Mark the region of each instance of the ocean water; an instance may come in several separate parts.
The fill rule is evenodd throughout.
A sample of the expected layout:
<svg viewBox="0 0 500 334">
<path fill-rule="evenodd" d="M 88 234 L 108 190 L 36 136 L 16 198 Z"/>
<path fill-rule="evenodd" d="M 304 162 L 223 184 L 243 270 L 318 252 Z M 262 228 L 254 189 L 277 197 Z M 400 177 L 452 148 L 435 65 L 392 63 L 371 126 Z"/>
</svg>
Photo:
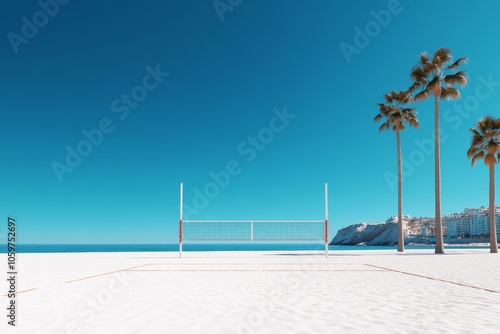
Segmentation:
<svg viewBox="0 0 500 334">
<path fill-rule="evenodd" d="M 16 253 L 51 253 L 92 252 L 155 252 L 178 251 L 179 247 L 178 244 L 20 244 L 16 246 Z M 266 244 L 262 243 L 246 244 L 206 244 L 183 244 L 183 251 L 187 252 L 192 251 L 276 251 L 299 250 L 316 250 L 320 251 L 324 250 L 324 245 L 316 244 Z M 397 246 L 329 246 L 329 251 L 342 250 L 396 250 Z M 433 246 L 421 246 L 415 247 L 409 246 L 405 246 L 406 249 L 433 249 Z M 0 253 L 7 253 L 7 246 L 3 243 L 0 247 Z M 472 247 L 474 248 L 485 248 L 483 247 Z"/>
</svg>

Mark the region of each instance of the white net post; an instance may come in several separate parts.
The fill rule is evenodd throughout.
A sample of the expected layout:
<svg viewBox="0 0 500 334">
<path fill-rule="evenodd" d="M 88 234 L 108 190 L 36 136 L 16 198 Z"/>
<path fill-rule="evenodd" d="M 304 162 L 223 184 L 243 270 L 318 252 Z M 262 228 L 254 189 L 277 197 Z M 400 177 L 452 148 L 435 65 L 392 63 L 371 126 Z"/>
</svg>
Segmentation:
<svg viewBox="0 0 500 334">
<path fill-rule="evenodd" d="M 325 183 L 325 256 L 328 257 L 328 185 L 329 184 Z"/>
<path fill-rule="evenodd" d="M 183 257 L 182 256 L 182 244 L 183 218 L 183 183 L 180 183 L 180 210 L 179 229 L 179 258 Z"/>
</svg>

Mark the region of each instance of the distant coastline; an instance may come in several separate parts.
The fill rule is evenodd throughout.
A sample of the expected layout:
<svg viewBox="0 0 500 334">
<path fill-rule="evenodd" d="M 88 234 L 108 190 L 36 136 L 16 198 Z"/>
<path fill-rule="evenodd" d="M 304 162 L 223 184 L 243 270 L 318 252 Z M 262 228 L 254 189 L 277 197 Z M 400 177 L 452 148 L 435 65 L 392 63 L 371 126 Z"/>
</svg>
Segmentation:
<svg viewBox="0 0 500 334">
<path fill-rule="evenodd" d="M 360 223 L 350 225 L 339 230 L 330 243 L 330 245 L 339 246 L 353 245 L 362 246 L 393 246 L 397 245 L 398 235 L 398 224 L 397 217 L 394 216 L 381 223 Z M 435 235 L 426 233 L 429 228 L 424 228 L 421 224 L 422 219 L 413 219 L 409 216 L 403 216 L 405 240 L 405 245 L 418 247 L 431 246 L 435 246 Z M 463 237 L 445 237 L 444 242 L 445 246 L 456 247 L 489 247 L 489 237 L 482 235 Z"/>
</svg>

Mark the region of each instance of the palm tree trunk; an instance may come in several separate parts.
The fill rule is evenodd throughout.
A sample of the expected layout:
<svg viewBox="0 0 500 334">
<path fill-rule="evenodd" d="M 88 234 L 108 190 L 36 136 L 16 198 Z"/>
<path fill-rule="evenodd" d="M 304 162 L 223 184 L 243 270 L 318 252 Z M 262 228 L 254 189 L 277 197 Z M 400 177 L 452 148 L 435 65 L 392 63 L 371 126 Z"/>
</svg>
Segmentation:
<svg viewBox="0 0 500 334">
<path fill-rule="evenodd" d="M 436 238 L 435 253 L 438 254 L 444 253 L 443 238 L 442 224 L 441 211 L 441 189 L 440 185 L 441 181 L 440 170 L 440 147 L 439 124 L 439 94 L 434 93 L 435 120 L 435 222 L 436 226 L 435 233 Z"/>
<path fill-rule="evenodd" d="M 400 131 L 396 129 L 397 148 L 398 170 L 398 252 L 404 252 L 404 235 L 403 230 L 402 209 L 402 167 L 401 154 Z"/>
<path fill-rule="evenodd" d="M 494 163 L 489 166 L 490 179 L 489 180 L 489 216 L 490 238 L 490 253 L 498 253 L 498 247 L 496 230 L 495 217 L 495 197 L 494 174 Z"/>
</svg>

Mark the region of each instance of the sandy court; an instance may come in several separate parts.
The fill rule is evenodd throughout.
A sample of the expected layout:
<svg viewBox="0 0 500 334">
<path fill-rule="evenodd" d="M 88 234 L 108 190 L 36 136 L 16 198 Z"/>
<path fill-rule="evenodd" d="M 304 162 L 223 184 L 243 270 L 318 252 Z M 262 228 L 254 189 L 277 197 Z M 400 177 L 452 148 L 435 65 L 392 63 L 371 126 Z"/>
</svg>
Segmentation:
<svg viewBox="0 0 500 334">
<path fill-rule="evenodd" d="M 19 254 L 18 321 L 15 331 L 7 323 L 5 306 L 0 327 L 4 333 L 259 333 L 500 333 L 500 257 L 485 250 L 465 250 L 451 249 L 444 255 L 434 255 L 432 250 L 411 250 L 402 255 L 392 251 L 335 251 L 327 258 L 320 254 L 301 251 L 245 252 L 189 252 L 181 260 L 176 253 L 101 253 Z M 6 281 L 2 280 L 2 304 L 7 306 Z M 6 262 L 5 253 L 0 260 Z"/>
</svg>

